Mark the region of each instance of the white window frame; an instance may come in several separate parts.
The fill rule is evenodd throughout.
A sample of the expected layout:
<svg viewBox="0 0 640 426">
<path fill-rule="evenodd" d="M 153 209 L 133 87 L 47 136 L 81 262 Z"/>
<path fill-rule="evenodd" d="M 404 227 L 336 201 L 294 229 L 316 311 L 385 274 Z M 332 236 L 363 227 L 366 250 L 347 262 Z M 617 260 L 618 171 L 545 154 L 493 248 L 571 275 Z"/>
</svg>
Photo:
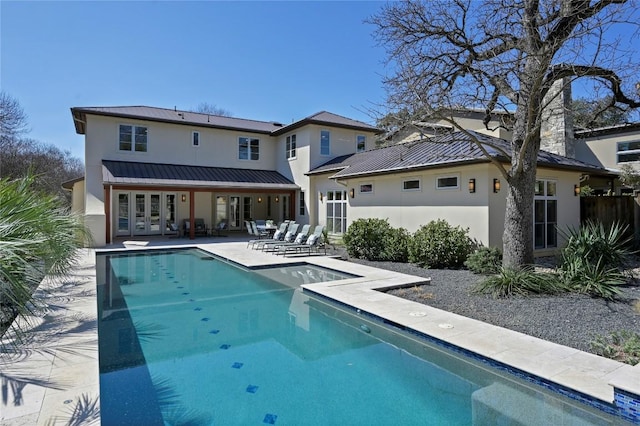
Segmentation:
<svg viewBox="0 0 640 426">
<path fill-rule="evenodd" d="M 418 192 L 422 190 L 421 179 L 419 178 L 411 178 L 407 179 L 402 180 L 402 188 L 401 188 L 403 192 Z M 418 183 L 418 188 L 406 188 L 405 186 L 407 182 L 413 182 L 415 181 L 419 182 Z"/>
<path fill-rule="evenodd" d="M 558 181 L 554 179 L 549 179 L 541 178 L 536 180 L 536 184 L 541 181 L 544 189 L 543 193 L 536 195 L 534 188 L 533 223 L 533 240 L 534 250 L 554 249 L 558 247 L 558 235 L 557 231 L 558 209 Z M 544 245 L 536 245 L 536 237 L 535 233 L 537 224 L 544 226 Z M 544 220 L 536 222 L 536 202 L 544 202 Z M 555 222 L 549 222 L 548 212 L 548 205 L 549 201 L 555 202 Z M 548 238 L 548 228 L 551 224 L 554 228 L 554 242 L 549 245 Z M 555 190 L 553 195 L 548 195 L 549 183 L 553 183 Z"/>
<path fill-rule="evenodd" d="M 244 161 L 259 161 L 260 157 L 260 139 L 254 137 L 244 136 L 240 136 L 238 139 L 238 159 Z M 247 158 L 242 158 L 242 152 L 241 148 L 242 148 L 243 141 L 246 142 L 247 148 Z M 253 154 L 252 146 L 254 141 L 256 142 L 256 158 L 254 159 L 252 154 Z"/>
<path fill-rule="evenodd" d="M 364 195 L 370 195 L 374 193 L 374 186 L 372 182 L 365 182 L 367 183 L 362 183 L 358 184 L 358 193 Z M 371 187 L 370 188 L 369 190 L 364 190 L 362 189 L 367 187 Z"/>
<path fill-rule="evenodd" d="M 191 138 L 193 147 L 199 147 L 200 145 L 201 138 L 200 137 L 200 132 L 198 131 L 192 131 L 192 136 Z"/>
<path fill-rule="evenodd" d="M 286 142 L 285 146 L 286 156 L 287 159 L 294 159 L 296 158 L 297 148 L 297 139 L 296 134 L 293 134 L 286 137 Z"/>
<path fill-rule="evenodd" d="M 617 151 L 616 156 L 617 163 L 623 163 L 640 162 L 640 140 L 632 140 L 630 141 L 625 141 L 617 142 L 616 147 Z M 634 144 L 638 144 L 639 147 L 634 149 L 621 150 L 621 144 L 625 144 L 629 145 Z M 638 156 L 638 158 L 633 160 L 621 160 L 621 155 L 628 155 L 630 154 L 634 154 Z"/>
<path fill-rule="evenodd" d="M 328 233 L 335 234 L 343 234 L 347 229 L 347 191 L 337 190 L 339 191 L 327 191 L 326 196 L 326 224 Z M 340 229 L 336 230 L 336 223 L 340 222 Z M 340 198 L 338 201 L 336 194 L 340 193 Z M 341 206 L 337 210 L 336 208 L 337 204 Z M 338 214 L 335 213 L 339 210 Z M 331 216 L 329 213 L 331 210 Z"/>
<path fill-rule="evenodd" d="M 320 135 L 320 148 L 319 146 L 321 156 L 330 156 L 331 154 L 331 132 L 328 130 L 321 130 Z M 323 135 L 327 134 L 327 138 L 328 146 L 327 145 L 328 152 L 323 152 Z"/>
<path fill-rule="evenodd" d="M 460 188 L 460 175 L 458 174 L 453 174 L 449 175 L 445 175 L 437 176 L 435 182 L 435 186 L 437 190 L 459 190 Z M 456 181 L 456 186 L 440 186 L 441 179 L 442 180 L 446 179 L 450 179 L 455 177 Z"/>
<path fill-rule="evenodd" d="M 118 127 L 118 151 L 123 152 L 130 152 L 145 153 L 149 151 L 149 130 L 148 126 L 137 125 L 131 124 L 121 123 Z M 121 149 L 122 143 L 121 136 L 122 132 L 121 130 L 123 126 L 130 127 L 131 129 L 131 134 L 130 149 Z M 145 129 L 145 133 L 144 150 L 137 150 L 136 147 L 137 143 L 136 138 L 137 134 L 136 131 L 138 129 Z"/>
<path fill-rule="evenodd" d="M 362 152 L 366 151 L 366 136 L 364 135 L 356 135 L 356 153 Z M 360 148 L 360 142 L 362 142 L 362 148 Z"/>
</svg>

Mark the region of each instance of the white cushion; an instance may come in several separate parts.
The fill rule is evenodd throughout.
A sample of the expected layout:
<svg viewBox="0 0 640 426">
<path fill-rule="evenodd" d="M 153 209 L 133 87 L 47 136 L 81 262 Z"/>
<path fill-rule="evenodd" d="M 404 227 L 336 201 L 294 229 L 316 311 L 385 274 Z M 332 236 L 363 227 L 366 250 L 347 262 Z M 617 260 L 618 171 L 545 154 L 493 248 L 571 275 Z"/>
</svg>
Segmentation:
<svg viewBox="0 0 640 426">
<path fill-rule="evenodd" d="M 314 245 L 317 239 L 317 237 L 315 234 L 310 236 L 309 237 L 307 240 L 307 244 L 311 246 L 312 245 Z"/>
<path fill-rule="evenodd" d="M 274 239 L 280 239 L 281 234 L 282 236 L 282 231 L 278 230 L 274 233 L 273 238 Z"/>
<path fill-rule="evenodd" d="M 300 234 L 299 232 L 294 242 L 294 243 L 299 244 L 301 244 L 303 241 L 305 234 L 301 232 Z"/>
</svg>

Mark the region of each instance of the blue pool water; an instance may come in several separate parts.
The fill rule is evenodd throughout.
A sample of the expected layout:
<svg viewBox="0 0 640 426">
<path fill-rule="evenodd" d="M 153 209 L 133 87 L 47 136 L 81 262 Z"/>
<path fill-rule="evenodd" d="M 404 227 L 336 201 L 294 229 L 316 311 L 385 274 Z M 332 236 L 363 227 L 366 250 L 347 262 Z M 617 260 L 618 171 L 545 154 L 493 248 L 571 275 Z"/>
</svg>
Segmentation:
<svg viewBox="0 0 640 426">
<path fill-rule="evenodd" d="M 306 295 L 298 288 L 273 280 L 278 276 L 245 270 L 196 250 L 142 252 L 134 255 L 98 254 L 99 343 L 101 416 L 103 425 L 228 425 L 263 424 L 290 425 L 374 425 L 565 424 L 586 425 L 619 424 L 621 420 L 490 370 L 472 360 L 446 353 L 440 348 Z M 292 276 L 305 268 L 285 270 Z M 349 278 L 338 274 L 333 279 Z"/>
</svg>

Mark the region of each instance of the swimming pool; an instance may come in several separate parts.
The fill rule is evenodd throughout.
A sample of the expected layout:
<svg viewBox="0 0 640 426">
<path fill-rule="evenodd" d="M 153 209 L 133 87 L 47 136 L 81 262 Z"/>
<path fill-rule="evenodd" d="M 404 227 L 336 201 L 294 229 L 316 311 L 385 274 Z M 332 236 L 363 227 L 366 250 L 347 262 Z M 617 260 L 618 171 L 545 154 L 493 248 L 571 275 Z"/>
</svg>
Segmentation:
<svg viewBox="0 0 640 426">
<path fill-rule="evenodd" d="M 472 360 L 449 353 L 439 347 L 334 306 L 261 274 L 214 259 L 199 250 L 182 250 L 98 255 L 99 334 L 101 415 L 103 424 L 392 424 L 494 424 L 507 421 L 525 424 L 615 424 L 623 421 L 492 370 Z"/>
</svg>

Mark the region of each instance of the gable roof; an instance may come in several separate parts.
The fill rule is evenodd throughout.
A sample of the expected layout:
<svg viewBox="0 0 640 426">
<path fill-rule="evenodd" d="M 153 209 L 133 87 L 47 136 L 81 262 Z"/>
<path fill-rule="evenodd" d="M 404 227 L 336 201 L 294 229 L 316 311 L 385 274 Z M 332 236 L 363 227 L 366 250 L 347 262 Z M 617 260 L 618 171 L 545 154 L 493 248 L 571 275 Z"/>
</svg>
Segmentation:
<svg viewBox="0 0 640 426">
<path fill-rule="evenodd" d="M 241 188 L 245 187 L 260 188 L 300 189 L 297 185 L 276 171 L 230 168 L 151 163 L 103 160 L 103 183 L 111 183 L 149 185 L 197 186 L 204 187 L 208 186 Z"/>
<path fill-rule="evenodd" d="M 342 178 L 393 173 L 413 170 L 444 167 L 449 167 L 457 165 L 489 162 L 480 149 L 473 141 L 470 134 L 479 139 L 491 157 L 507 162 L 512 152 L 508 141 L 479 133 L 469 130 L 468 134 L 464 132 L 456 132 L 412 142 L 394 145 L 354 154 L 337 157 L 310 171 L 309 175 L 331 172 L 335 172 L 332 178 Z M 545 151 L 540 151 L 538 157 L 538 165 L 548 167 L 573 170 L 594 173 L 607 173 L 606 169 Z"/>
<path fill-rule="evenodd" d="M 327 125 L 334 127 L 346 128 L 350 129 L 366 131 L 378 133 L 382 133 L 382 130 L 363 122 L 345 117 L 325 111 L 322 111 L 317 113 L 280 128 L 272 133 L 277 136 L 308 124 Z"/>
<path fill-rule="evenodd" d="M 286 126 L 278 122 L 269 122 L 178 110 L 143 106 L 117 106 L 113 107 L 73 107 L 71 110 L 77 134 L 86 134 L 86 115 L 95 115 L 119 117 L 125 119 L 135 119 L 194 126 L 216 128 L 220 129 L 246 131 L 276 136 L 308 124 L 315 124 L 375 132 L 380 132 L 377 128 L 362 122 L 324 111 L 315 114 Z"/>
</svg>

